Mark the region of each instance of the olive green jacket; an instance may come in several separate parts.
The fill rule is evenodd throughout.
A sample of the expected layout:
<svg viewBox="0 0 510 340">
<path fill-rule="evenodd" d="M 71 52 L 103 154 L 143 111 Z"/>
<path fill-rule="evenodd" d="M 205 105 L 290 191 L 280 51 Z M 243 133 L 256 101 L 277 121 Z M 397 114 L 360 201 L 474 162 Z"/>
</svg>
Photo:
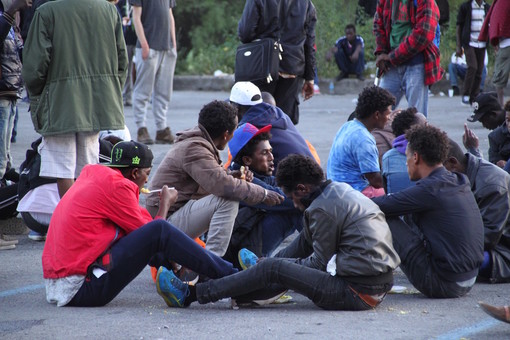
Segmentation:
<svg viewBox="0 0 510 340">
<path fill-rule="evenodd" d="M 98 131 L 106 129 L 121 129 L 125 127 L 121 92 L 127 73 L 128 60 L 123 36 L 121 19 L 114 6 L 103 0 L 62 0 L 64 1 L 49 2 L 37 9 L 30 27 L 23 53 L 23 67 L 22 74 L 30 97 L 31 115 L 35 130 L 43 136 L 68 133 Z"/>
</svg>

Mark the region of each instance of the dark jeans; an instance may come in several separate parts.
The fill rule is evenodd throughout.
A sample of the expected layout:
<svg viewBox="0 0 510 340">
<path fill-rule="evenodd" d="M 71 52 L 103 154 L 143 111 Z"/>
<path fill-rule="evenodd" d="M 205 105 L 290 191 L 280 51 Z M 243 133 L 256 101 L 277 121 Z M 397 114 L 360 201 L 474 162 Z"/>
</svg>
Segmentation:
<svg viewBox="0 0 510 340">
<path fill-rule="evenodd" d="M 435 269 L 432 257 L 426 249 L 424 242 L 423 236 L 419 230 L 415 225 L 409 224 L 397 217 L 387 217 L 387 221 L 392 234 L 394 248 L 397 252 L 401 260 L 400 267 L 414 287 L 428 297 L 435 298 L 454 298 L 463 296 L 469 292 L 472 287 L 462 287 L 454 282 L 447 281 L 441 278 Z"/>
<path fill-rule="evenodd" d="M 357 61 L 353 63 L 350 59 L 340 47 L 335 55 L 335 60 L 340 71 L 347 75 L 351 74 L 355 74 L 359 76 L 363 74 L 365 64 L 364 59 L 364 52 L 365 51 L 361 50 Z"/>
<path fill-rule="evenodd" d="M 303 83 L 303 79 L 299 78 L 285 78 L 279 77 L 279 79 L 268 84 L 264 81 L 259 82 L 255 82 L 261 91 L 269 92 L 274 96 L 277 106 L 285 113 L 289 116 L 294 124 L 297 125 L 299 121 L 299 96 Z"/>
<path fill-rule="evenodd" d="M 262 260 L 256 265 L 248 269 L 227 277 L 215 280 L 211 280 L 197 285 L 197 298 L 200 304 L 214 302 L 227 297 L 243 298 L 243 296 L 264 289 L 270 289 L 276 292 L 290 289 L 309 298 L 315 305 L 328 310 L 366 310 L 373 309 L 354 293 L 349 286 L 348 282 L 337 276 L 331 276 L 329 273 L 307 267 L 294 263 L 292 259 L 274 258 L 267 258 Z"/>
<path fill-rule="evenodd" d="M 108 303 L 149 264 L 156 267 L 163 266 L 170 268 L 169 261 L 174 261 L 198 273 L 213 278 L 218 278 L 235 273 L 237 269 L 233 268 L 232 264 L 205 250 L 189 237 L 166 221 L 161 219 L 150 222 L 117 241 L 111 248 L 110 267 L 105 274 L 98 278 L 93 275 L 88 275 L 83 285 L 68 305 L 73 306 L 102 306 Z"/>
<path fill-rule="evenodd" d="M 479 94 L 482 77 L 482 73 L 484 68 L 485 48 L 481 48 L 467 47 L 464 51 L 466 58 L 467 70 L 464 83 L 463 96 L 470 96 L 470 102 L 472 102 L 476 97 Z"/>
<path fill-rule="evenodd" d="M 234 264 L 237 268 L 241 268 L 238 262 L 238 253 L 240 249 L 244 248 L 248 249 L 260 257 L 269 257 L 273 252 L 289 235 L 293 234 L 295 230 L 301 231 L 302 227 L 302 213 L 274 212 L 267 212 L 256 225 L 254 225 L 250 231 L 245 234 L 245 230 L 234 229 L 230 243 L 223 259 Z"/>
</svg>

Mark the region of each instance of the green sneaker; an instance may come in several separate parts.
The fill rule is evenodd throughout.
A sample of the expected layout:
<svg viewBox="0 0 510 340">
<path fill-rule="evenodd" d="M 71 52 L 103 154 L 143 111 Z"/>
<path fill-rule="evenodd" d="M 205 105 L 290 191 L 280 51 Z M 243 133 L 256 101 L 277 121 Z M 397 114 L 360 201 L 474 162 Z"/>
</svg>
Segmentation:
<svg viewBox="0 0 510 340">
<path fill-rule="evenodd" d="M 162 266 L 158 270 L 156 278 L 156 282 L 157 290 L 158 294 L 165 300 L 166 304 L 170 307 L 184 307 L 184 303 L 185 299 L 189 294 L 189 289 L 188 285 L 184 284 L 180 279 L 176 277 L 173 271 L 169 270 Z"/>
</svg>

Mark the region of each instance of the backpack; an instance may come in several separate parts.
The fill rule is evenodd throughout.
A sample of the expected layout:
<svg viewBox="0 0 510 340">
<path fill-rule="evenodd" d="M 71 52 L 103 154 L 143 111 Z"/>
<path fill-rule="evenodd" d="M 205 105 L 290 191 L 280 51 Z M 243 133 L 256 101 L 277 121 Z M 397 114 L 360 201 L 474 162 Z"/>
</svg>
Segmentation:
<svg viewBox="0 0 510 340">
<path fill-rule="evenodd" d="M 35 141 L 31 145 L 31 149 L 26 150 L 26 157 L 20 167 L 20 178 L 18 184 L 18 197 L 20 201 L 30 190 L 35 188 L 44 184 L 56 183 L 56 179 L 52 178 L 43 178 L 39 176 L 40 169 L 41 163 L 41 157 L 38 153 L 38 147 L 42 140 L 42 136 Z"/>
</svg>

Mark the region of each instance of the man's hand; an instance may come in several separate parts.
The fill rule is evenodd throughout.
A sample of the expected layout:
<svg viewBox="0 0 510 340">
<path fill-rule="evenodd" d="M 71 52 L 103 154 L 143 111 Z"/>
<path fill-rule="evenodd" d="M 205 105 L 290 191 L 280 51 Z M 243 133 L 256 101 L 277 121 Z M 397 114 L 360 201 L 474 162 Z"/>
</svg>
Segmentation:
<svg viewBox="0 0 510 340">
<path fill-rule="evenodd" d="M 267 190 L 267 194 L 263 201 L 261 202 L 269 206 L 272 206 L 280 204 L 284 201 L 284 197 L 276 192 L 269 190 Z"/>
<path fill-rule="evenodd" d="M 148 56 L 149 58 L 150 49 L 148 44 L 146 44 L 141 47 L 142 49 L 142 58 L 143 60 L 147 60 Z"/>
<path fill-rule="evenodd" d="M 158 215 L 163 217 L 166 218 L 166 214 L 167 214 L 170 207 L 177 201 L 178 196 L 178 192 L 175 188 L 170 188 L 166 185 L 164 185 L 160 193 L 160 199 Z"/>
<path fill-rule="evenodd" d="M 325 55 L 325 59 L 327 62 L 331 61 L 334 57 L 338 50 L 337 46 L 333 47 L 329 50 L 327 51 Z"/>
<path fill-rule="evenodd" d="M 475 133 L 467 127 L 467 125 L 465 122 L 464 127 L 464 133 L 462 138 L 464 147 L 467 149 L 478 149 L 479 147 L 479 140 Z"/>
<path fill-rule="evenodd" d="M 462 47 L 458 46 L 456 47 L 456 51 L 455 55 L 458 57 L 462 57 L 463 56 L 463 52 Z"/>
<path fill-rule="evenodd" d="M 380 68 L 379 69 L 380 75 L 381 76 L 389 70 L 390 59 L 388 54 L 382 53 L 378 55 L 376 59 L 376 67 Z"/>
<path fill-rule="evenodd" d="M 242 166 L 240 170 L 235 170 L 230 172 L 230 175 L 234 177 L 234 178 L 246 180 L 248 182 L 252 182 L 253 180 L 253 172 L 249 170 L 249 167 L 247 166 Z"/>
<path fill-rule="evenodd" d="M 495 164 L 499 167 L 502 168 L 504 168 L 507 162 L 504 160 L 500 160 Z"/>
<path fill-rule="evenodd" d="M 313 83 L 306 81 L 305 82 L 303 85 L 302 91 L 302 95 L 305 101 L 313 97 L 314 93 L 314 88 Z"/>
<path fill-rule="evenodd" d="M 12 16 L 13 15 L 20 10 L 25 8 L 27 7 L 31 7 L 33 1 L 31 0 L 13 0 L 12 2 L 5 12 Z"/>
<path fill-rule="evenodd" d="M 359 57 L 359 52 L 354 52 L 350 57 L 351 62 L 353 63 L 357 62 L 357 61 Z"/>
</svg>

